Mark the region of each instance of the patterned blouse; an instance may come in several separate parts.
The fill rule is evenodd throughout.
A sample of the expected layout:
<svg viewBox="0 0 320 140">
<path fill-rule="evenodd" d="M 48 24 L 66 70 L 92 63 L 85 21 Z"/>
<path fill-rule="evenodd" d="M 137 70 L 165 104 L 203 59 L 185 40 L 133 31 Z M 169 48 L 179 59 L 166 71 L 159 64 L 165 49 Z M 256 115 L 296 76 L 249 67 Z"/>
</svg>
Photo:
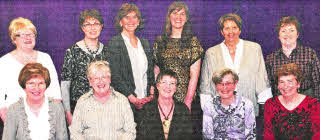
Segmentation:
<svg viewBox="0 0 320 140">
<path fill-rule="evenodd" d="M 85 45 L 83 40 L 81 40 L 67 49 L 64 58 L 64 62 L 62 67 L 61 80 L 62 81 L 71 81 L 70 90 L 70 98 L 71 110 L 73 110 L 75 106 L 76 102 L 80 97 L 82 95 L 88 92 L 90 88 L 90 86 L 86 75 L 86 71 L 88 66 L 91 62 L 99 60 L 103 60 L 107 61 L 107 57 L 109 56 L 106 52 L 106 48 L 103 44 L 99 42 L 99 47 L 97 51 L 98 52 L 93 53 L 89 51 Z"/>
<path fill-rule="evenodd" d="M 183 102 L 186 96 L 188 88 L 190 77 L 190 66 L 193 64 L 202 57 L 204 51 L 200 44 L 200 43 L 197 38 L 198 37 L 193 36 L 190 41 L 190 46 L 183 46 L 184 43 L 183 43 L 181 39 L 174 38 L 170 38 L 166 41 L 165 42 L 162 36 L 158 36 L 153 45 L 153 62 L 160 68 L 160 72 L 162 70 L 169 69 L 173 71 L 177 74 L 179 84 L 178 82 L 177 90 L 174 96 L 178 101 Z"/>
<path fill-rule="evenodd" d="M 235 102 L 230 105 L 226 107 L 222 106 L 220 96 L 214 96 L 210 104 L 206 104 L 203 109 L 203 133 L 204 139 L 219 139 L 223 140 L 228 139 L 228 140 L 249 139 L 256 139 L 256 124 L 255 119 L 254 108 L 252 102 L 248 99 L 235 94 Z"/>
<path fill-rule="evenodd" d="M 312 97 L 320 99 L 320 64 L 319 57 L 316 52 L 312 49 L 308 47 L 304 47 L 298 44 L 296 48 L 291 53 L 289 58 L 283 53 L 281 48 L 268 55 L 266 58 L 266 67 L 271 84 L 274 97 L 278 95 L 280 95 L 280 93 L 277 89 L 277 80 L 276 80 L 274 75 L 277 69 L 284 64 L 293 63 L 297 64 L 301 69 L 303 72 L 303 80 L 301 84 L 300 91 L 298 91 Z"/>
<path fill-rule="evenodd" d="M 312 140 L 310 139 L 319 140 L 320 138 L 320 101 L 314 98 L 307 96 L 305 98 L 296 108 L 290 111 L 285 108 L 280 102 L 278 96 L 268 100 L 265 105 L 264 122 L 264 140 L 276 140 L 274 139 L 282 140 Z"/>
</svg>

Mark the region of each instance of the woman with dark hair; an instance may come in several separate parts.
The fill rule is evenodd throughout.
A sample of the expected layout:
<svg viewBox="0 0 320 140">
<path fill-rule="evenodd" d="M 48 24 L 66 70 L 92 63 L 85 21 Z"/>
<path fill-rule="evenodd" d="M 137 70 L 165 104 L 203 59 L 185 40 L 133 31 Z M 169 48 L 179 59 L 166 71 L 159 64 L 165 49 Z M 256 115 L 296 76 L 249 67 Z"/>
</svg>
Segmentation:
<svg viewBox="0 0 320 140">
<path fill-rule="evenodd" d="M 177 90 L 174 96 L 179 102 L 184 102 L 188 107 L 191 111 L 191 104 L 194 98 L 196 90 L 198 79 L 200 72 L 201 58 L 203 53 L 203 49 L 200 44 L 196 36 L 192 35 L 191 26 L 190 14 L 188 6 L 183 2 L 173 2 L 169 7 L 167 11 L 166 20 L 164 28 L 163 34 L 157 37 L 153 45 L 153 60 L 155 64 L 154 70 L 155 72 L 155 76 L 164 70 L 171 70 L 178 74 L 177 75 L 179 83 L 177 86 Z"/>
<path fill-rule="evenodd" d="M 89 64 L 90 63 L 97 60 L 107 60 L 108 56 L 106 52 L 106 47 L 99 41 L 99 37 L 104 25 L 104 22 L 102 16 L 98 10 L 94 9 L 89 9 L 81 12 L 79 19 L 79 25 L 84 34 L 84 39 L 74 44 L 67 49 L 65 53 L 63 67 L 62 65 L 61 82 L 61 87 L 63 103 L 65 108 L 68 122 L 69 126 L 72 121 L 72 114 L 71 114 L 74 110 L 77 101 L 81 96 L 89 91 L 90 87 L 88 80 L 86 77 L 86 71 Z"/>
<path fill-rule="evenodd" d="M 113 37 L 108 43 L 108 50 L 107 50 L 110 55 L 110 59 L 109 60 L 112 73 L 112 80 L 111 86 L 117 91 L 123 94 L 129 99 L 135 118 L 135 122 L 139 123 L 139 113 L 144 104 L 151 101 L 153 99 L 154 89 L 153 87 L 154 81 L 153 64 L 148 40 L 140 38 L 135 35 L 135 31 L 143 29 L 143 19 L 139 10 L 135 4 L 124 3 L 119 9 L 116 16 L 115 21 L 115 27 L 119 30 L 119 34 Z"/>
<path fill-rule="evenodd" d="M 270 54 L 266 58 L 266 66 L 272 89 L 274 96 L 280 95 L 280 93 L 277 89 L 277 80 L 274 75 L 275 75 L 276 70 L 284 64 L 293 63 L 297 64 L 303 72 L 303 77 L 305 78 L 301 82 L 301 87 L 299 88 L 299 92 L 308 96 L 320 99 L 320 65 L 319 56 L 316 51 L 311 48 L 304 46 L 298 42 L 298 38 L 301 32 L 301 26 L 297 18 L 293 16 L 288 16 L 286 17 L 282 17 L 277 24 L 276 29 L 277 34 L 279 39 L 281 43 L 281 47 Z"/>
<path fill-rule="evenodd" d="M 20 72 L 18 80 L 19 84 L 24 91 L 26 95 L 24 98 L 20 98 L 16 103 L 10 106 L 5 123 L 3 135 L 2 140 L 41 140 L 45 139 L 52 140 L 67 140 L 68 138 L 64 110 L 61 102 L 46 96 L 46 90 L 51 84 L 51 80 L 49 70 L 41 65 L 40 63 L 29 63 L 24 66 Z"/>
<path fill-rule="evenodd" d="M 303 71 L 299 67 L 299 66 L 293 63 L 289 63 L 281 66 L 275 73 L 275 79 L 277 79 L 277 87 L 281 94 L 281 95 L 268 100 L 265 105 L 264 120 L 264 131 L 263 135 L 265 140 L 287 140 L 291 139 L 298 140 L 320 140 L 320 103 L 319 99 L 315 99 L 300 92 L 297 90 L 301 87 L 301 83 L 303 80 Z"/>
<path fill-rule="evenodd" d="M 159 92 L 157 99 L 145 105 L 143 111 L 143 117 L 140 124 L 141 128 L 137 136 L 138 140 L 183 140 L 192 140 L 192 123 L 190 115 L 187 106 L 183 103 L 179 102 L 175 99 L 173 97 L 177 89 L 177 86 L 179 82 L 177 79 L 177 75 L 172 71 L 168 70 L 162 70 L 158 76 L 156 82 L 156 86 Z"/>
</svg>

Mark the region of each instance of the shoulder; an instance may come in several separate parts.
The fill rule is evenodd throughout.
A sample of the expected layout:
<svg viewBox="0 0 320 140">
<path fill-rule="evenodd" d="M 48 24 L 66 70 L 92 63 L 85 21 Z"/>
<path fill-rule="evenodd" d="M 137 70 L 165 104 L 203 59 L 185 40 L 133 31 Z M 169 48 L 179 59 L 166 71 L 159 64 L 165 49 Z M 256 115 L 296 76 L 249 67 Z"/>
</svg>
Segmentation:
<svg viewBox="0 0 320 140">
<path fill-rule="evenodd" d="M 253 104 L 252 101 L 245 97 L 241 96 L 240 96 L 243 103 L 245 103 L 245 106 L 248 107 L 253 108 Z"/>
<path fill-rule="evenodd" d="M 62 105 L 61 101 L 59 101 L 53 98 L 48 98 L 48 102 L 50 107 L 54 110 L 56 111 L 60 111 L 64 112 L 64 109 Z"/>
<path fill-rule="evenodd" d="M 159 42 L 163 41 L 163 36 L 162 35 L 158 35 L 155 40 L 155 42 Z"/>
<path fill-rule="evenodd" d="M 213 54 L 218 52 L 219 54 L 221 51 L 221 45 L 220 44 L 222 43 L 220 43 L 207 49 L 206 54 L 207 55 Z"/>
<path fill-rule="evenodd" d="M 180 111 L 182 113 L 189 114 L 189 110 L 187 106 L 183 103 L 176 100 L 173 102 L 175 102 L 175 106 L 177 109 L 177 111 Z"/>
<path fill-rule="evenodd" d="M 38 52 L 38 57 L 47 59 L 51 59 L 50 55 L 46 53 L 40 51 L 36 51 Z"/>
<path fill-rule="evenodd" d="M 21 114 L 17 112 L 21 112 L 24 111 L 24 103 L 23 98 L 20 98 L 17 102 L 9 106 L 8 111 L 9 112 L 13 112 L 11 113 L 18 115 L 16 114 Z"/>
<path fill-rule="evenodd" d="M 243 46 L 246 47 L 250 47 L 250 49 L 254 49 L 261 50 L 261 47 L 258 43 L 246 40 L 243 40 Z"/>
<path fill-rule="evenodd" d="M 122 36 L 120 35 L 122 34 L 118 34 L 118 35 L 112 37 L 109 41 L 110 42 L 117 42 L 123 40 Z"/>
<path fill-rule="evenodd" d="M 122 94 L 123 93 L 117 92 L 119 91 L 112 90 L 112 94 L 114 94 L 117 99 L 122 102 L 127 102 L 128 101 L 127 97 Z"/>
<path fill-rule="evenodd" d="M 87 100 L 93 96 L 93 94 L 91 90 L 90 91 L 84 94 L 78 99 L 77 104 L 77 105 L 80 104 L 87 102 Z"/>
<path fill-rule="evenodd" d="M 12 60 L 14 60 L 10 53 L 8 53 L 6 54 L 0 58 L 0 65 L 4 65 L 8 66 L 8 64 L 13 65 L 11 64 L 10 64 Z"/>
</svg>

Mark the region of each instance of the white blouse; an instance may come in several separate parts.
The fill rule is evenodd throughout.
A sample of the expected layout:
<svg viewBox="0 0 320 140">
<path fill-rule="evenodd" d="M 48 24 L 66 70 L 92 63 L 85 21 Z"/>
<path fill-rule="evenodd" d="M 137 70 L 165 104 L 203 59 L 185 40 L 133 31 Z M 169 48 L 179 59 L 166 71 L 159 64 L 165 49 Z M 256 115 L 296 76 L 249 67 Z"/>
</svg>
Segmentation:
<svg viewBox="0 0 320 140">
<path fill-rule="evenodd" d="M 37 117 L 33 112 L 32 114 L 32 112 L 26 101 L 26 98 L 24 98 L 24 103 L 26 115 L 27 115 L 28 127 L 30 131 L 30 136 L 32 140 L 40 140 L 49 139 L 50 124 L 49 121 L 49 107 L 48 100 L 45 96 L 44 102 L 42 106 L 38 115 Z"/>
<path fill-rule="evenodd" d="M 147 73 L 148 63 L 146 55 L 144 51 L 141 43 L 139 39 L 137 37 L 138 43 L 138 47 L 136 48 L 134 48 L 130 42 L 130 39 L 126 36 L 123 34 L 121 34 L 123 38 L 127 49 L 131 64 L 134 79 L 135 87 L 135 93 L 137 96 L 137 98 L 142 98 L 146 97 L 147 93 Z"/>
</svg>

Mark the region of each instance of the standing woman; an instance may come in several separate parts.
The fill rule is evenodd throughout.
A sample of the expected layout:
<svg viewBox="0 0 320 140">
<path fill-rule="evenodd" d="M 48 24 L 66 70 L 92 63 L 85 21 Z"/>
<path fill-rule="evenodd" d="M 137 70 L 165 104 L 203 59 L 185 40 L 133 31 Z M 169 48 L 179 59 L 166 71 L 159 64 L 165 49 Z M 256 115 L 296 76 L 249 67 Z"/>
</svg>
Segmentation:
<svg viewBox="0 0 320 140">
<path fill-rule="evenodd" d="M 138 124 L 139 120 L 139 112 L 143 105 L 153 99 L 154 87 L 153 88 L 154 81 L 153 64 L 148 40 L 140 38 L 135 35 L 135 31 L 143 29 L 143 20 L 140 12 L 137 6 L 134 4 L 124 3 L 120 8 L 117 13 L 115 20 L 115 25 L 119 32 L 119 34 L 115 36 L 109 41 L 108 46 L 108 51 L 110 55 L 110 67 L 112 72 L 111 81 L 111 86 L 117 91 L 125 95 L 129 100 L 131 104 L 132 109 L 134 113 L 135 120 Z"/>
<path fill-rule="evenodd" d="M 212 100 L 212 95 L 217 95 L 218 93 L 211 79 L 213 75 L 213 73 L 223 67 L 229 68 L 235 71 L 238 75 L 240 79 L 235 90 L 239 95 L 249 99 L 253 104 L 255 108 L 255 115 L 258 116 L 258 102 L 260 105 L 261 109 L 268 98 L 272 97 L 271 88 L 269 88 L 269 83 L 268 79 L 262 52 L 260 45 L 254 42 L 249 41 L 240 39 L 240 35 L 242 27 L 242 19 L 236 14 L 229 13 L 220 17 L 219 22 L 220 31 L 224 38 L 224 41 L 219 44 L 208 49 L 206 52 L 202 66 L 201 73 L 200 91 L 201 105 L 203 110 L 207 104 L 208 106 Z"/>
<path fill-rule="evenodd" d="M 184 102 L 188 107 L 191 111 L 191 104 L 193 100 L 195 93 L 197 85 L 199 74 L 200 73 L 201 57 L 203 53 L 203 49 L 200 44 L 196 36 L 193 36 L 191 29 L 191 25 L 189 9 L 185 2 L 173 2 L 169 7 L 167 11 L 165 27 L 163 34 L 157 37 L 153 45 L 153 60 L 155 64 L 154 70 L 156 76 L 162 71 L 167 69 L 173 71 L 177 74 L 179 83 L 177 86 L 177 90 L 174 96 L 179 102 Z"/>
<path fill-rule="evenodd" d="M 80 14 L 79 19 L 79 25 L 85 36 L 83 40 L 79 41 L 67 49 L 64 58 L 64 62 L 62 67 L 61 80 L 61 89 L 63 100 L 64 107 L 66 111 L 66 115 L 69 126 L 72 121 L 72 116 L 71 112 L 73 112 L 77 101 L 80 97 L 82 95 L 88 92 L 90 88 L 89 83 L 86 77 L 86 71 L 88 66 L 92 61 L 101 60 L 107 60 L 108 55 L 107 55 L 105 50 L 106 48 L 98 39 L 102 30 L 104 23 L 102 16 L 98 10 L 94 9 L 88 9 L 90 10 L 85 10 Z"/>
<path fill-rule="evenodd" d="M 34 49 L 36 43 L 36 39 L 37 33 L 36 28 L 29 19 L 19 17 L 12 20 L 9 26 L 9 35 L 13 44 L 17 48 L 0 58 L 0 78 L 1 76 L 0 85 L 0 111 L 1 119 L 5 122 L 8 107 L 18 101 L 20 97 L 25 97 L 25 92 L 20 86 L 17 79 L 18 79 L 20 71 L 26 64 L 31 63 L 40 63 L 44 66 L 48 68 L 50 74 L 51 80 L 51 85 L 46 91 L 47 97 L 51 97 L 56 99 L 61 100 L 61 96 L 57 73 L 54 65 L 49 55 L 45 53 L 35 50 Z"/>
<path fill-rule="evenodd" d="M 301 32 L 301 26 L 297 18 L 293 16 L 288 16 L 286 17 L 282 17 L 279 21 L 276 27 L 277 34 L 279 39 L 281 43 L 281 47 L 273 52 L 267 56 L 266 60 L 266 64 L 267 70 L 274 96 L 280 95 L 280 93 L 277 89 L 277 80 L 275 77 L 276 70 L 282 66 L 282 65 L 290 63 L 294 63 L 298 65 L 302 69 L 303 73 L 303 81 L 301 81 L 301 87 L 299 88 L 299 92 L 308 96 L 320 99 L 320 65 L 319 56 L 316 51 L 308 47 L 304 46 L 297 41 L 299 36 Z"/>
</svg>

